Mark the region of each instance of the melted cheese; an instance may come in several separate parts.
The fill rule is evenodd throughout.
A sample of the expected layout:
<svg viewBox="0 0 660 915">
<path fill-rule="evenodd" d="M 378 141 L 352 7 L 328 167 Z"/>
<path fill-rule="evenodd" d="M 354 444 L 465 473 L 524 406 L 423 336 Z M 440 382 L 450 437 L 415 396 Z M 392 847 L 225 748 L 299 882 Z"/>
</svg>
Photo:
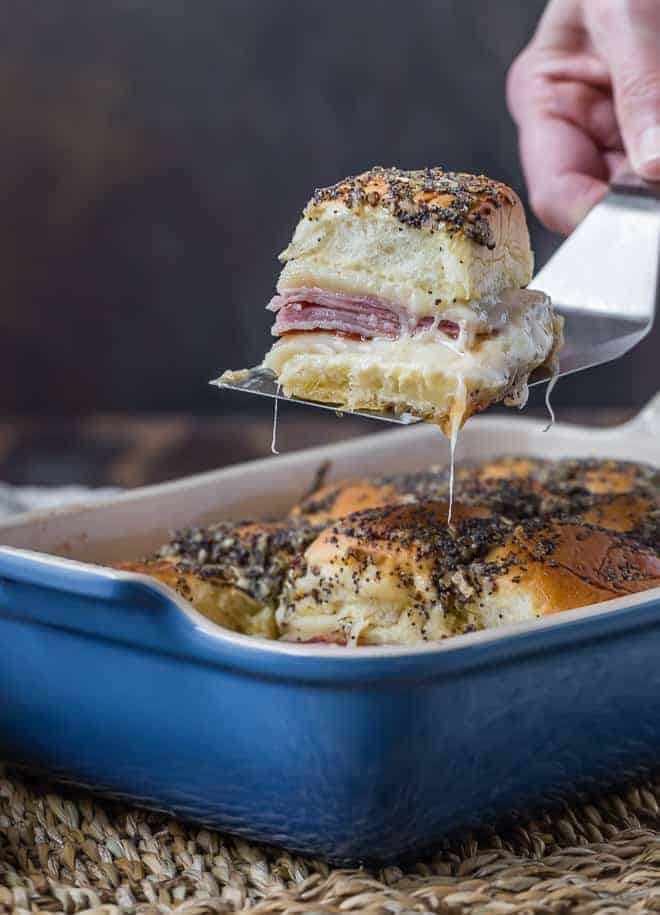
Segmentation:
<svg viewBox="0 0 660 915">
<path fill-rule="evenodd" d="M 391 408 L 437 422 L 448 435 L 453 427 L 459 428 L 470 414 L 510 394 L 519 399 L 530 372 L 545 361 L 554 348 L 557 324 L 548 298 L 541 293 L 524 290 L 497 315 L 501 320 L 498 329 L 489 336 L 478 337 L 470 348 L 431 330 L 412 336 L 403 336 L 396 340 L 383 339 L 363 340 L 344 337 L 330 332 L 292 333 L 280 339 L 266 356 L 263 365 L 275 372 L 285 394 L 335 404 L 350 410 Z M 458 408 L 457 394 L 465 388 L 465 409 Z"/>
</svg>

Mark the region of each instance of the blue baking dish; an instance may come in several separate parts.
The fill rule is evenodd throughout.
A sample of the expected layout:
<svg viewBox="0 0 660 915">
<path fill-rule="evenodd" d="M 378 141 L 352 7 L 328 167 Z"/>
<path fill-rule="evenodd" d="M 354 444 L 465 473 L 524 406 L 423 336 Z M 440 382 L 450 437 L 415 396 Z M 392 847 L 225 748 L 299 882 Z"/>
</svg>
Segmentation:
<svg viewBox="0 0 660 915">
<path fill-rule="evenodd" d="M 398 470 L 427 465 L 442 447 L 435 430 L 418 428 L 379 434 L 351 443 L 260 462 L 134 492 L 107 503 L 21 518 L 0 527 L 0 595 L 0 757 L 102 793 L 161 810 L 252 839 L 275 843 L 336 862 L 391 861 L 424 853 L 443 837 L 533 813 L 582 792 L 599 790 L 660 763 L 660 588 L 544 620 L 416 646 L 350 649 L 334 646 L 290 645 L 232 634 L 201 617 L 173 591 L 146 576 L 110 570 L 94 564 L 156 543 L 169 525 L 240 514 L 261 503 L 264 514 L 277 510 L 311 479 L 320 457 L 331 459 L 336 477 L 385 467 Z M 657 402 L 627 426 L 612 431 L 560 426 L 544 437 L 532 421 L 485 417 L 467 426 L 463 454 L 486 457 L 498 452 L 627 456 L 660 462 Z"/>
</svg>

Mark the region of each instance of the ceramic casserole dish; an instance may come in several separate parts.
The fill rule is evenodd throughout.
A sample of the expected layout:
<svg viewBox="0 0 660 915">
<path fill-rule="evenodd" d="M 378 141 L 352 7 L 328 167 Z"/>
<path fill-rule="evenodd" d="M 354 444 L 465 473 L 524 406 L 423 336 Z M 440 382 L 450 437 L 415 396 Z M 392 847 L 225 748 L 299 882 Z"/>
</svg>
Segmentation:
<svg viewBox="0 0 660 915">
<path fill-rule="evenodd" d="M 340 862 L 389 861 L 423 853 L 444 836 L 534 812 L 582 792 L 598 790 L 660 763 L 660 589 L 531 622 L 413 646 L 356 648 L 272 642 L 231 633 L 206 620 L 170 588 L 142 575 L 111 570 L 96 564 L 142 555 L 165 541 L 171 528 L 213 520 L 280 515 L 310 486 L 321 460 L 331 460 L 330 478 L 420 469 L 447 459 L 446 445 L 435 428 L 422 426 L 374 434 L 349 443 L 267 459 L 128 493 L 103 503 L 21 516 L 0 525 L 0 758 L 74 784 L 238 834 Z M 629 423 L 609 430 L 560 425 L 543 434 L 540 420 L 486 415 L 470 421 L 460 437 L 458 461 L 514 453 L 553 457 L 612 457 L 660 464 L 660 398 Z"/>
</svg>

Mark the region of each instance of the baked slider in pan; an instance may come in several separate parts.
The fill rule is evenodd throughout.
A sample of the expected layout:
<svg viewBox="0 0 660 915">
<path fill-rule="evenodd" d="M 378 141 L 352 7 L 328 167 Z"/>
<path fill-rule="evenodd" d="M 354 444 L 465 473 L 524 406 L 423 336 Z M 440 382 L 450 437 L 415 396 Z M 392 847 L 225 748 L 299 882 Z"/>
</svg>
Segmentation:
<svg viewBox="0 0 660 915">
<path fill-rule="evenodd" d="M 144 572 L 175 588 L 203 614 L 226 628 L 247 634 L 292 641 L 346 644 L 405 644 L 533 619 L 660 585 L 660 491 L 658 473 L 645 465 L 607 460 L 563 460 L 505 457 L 459 468 L 453 526 L 447 526 L 448 474 L 446 469 L 341 481 L 320 487 L 293 507 L 288 519 L 278 522 L 223 523 L 180 531 L 150 559 L 122 564 L 122 568 Z"/>
<path fill-rule="evenodd" d="M 347 409 L 394 410 L 438 423 L 447 433 L 457 430 L 468 416 L 501 399 L 521 406 L 526 399 L 528 374 L 543 363 L 551 366 L 562 339 L 562 323 L 544 292 L 524 289 L 532 277 L 533 260 L 523 206 L 512 188 L 490 178 L 435 168 L 413 171 L 378 167 L 317 191 L 306 206 L 290 243 L 280 257 L 284 265 L 269 309 L 276 315 L 272 331 L 278 338 L 262 364 L 274 372 L 285 395 L 336 404 Z"/>
<path fill-rule="evenodd" d="M 446 526 L 446 502 L 434 502 L 364 511 L 340 520 L 320 534 L 287 578 L 276 616 L 280 637 L 293 641 L 350 644 L 398 644 L 440 639 L 457 634 L 534 619 L 660 585 L 660 559 L 654 551 L 620 539 L 615 533 L 567 521 L 541 523 L 530 521 L 514 526 L 488 515 L 485 507 L 457 504 L 453 530 Z"/>
<path fill-rule="evenodd" d="M 123 562 L 116 566 L 121 569 L 147 574 L 172 587 L 203 615 L 227 629 L 247 634 L 274 638 L 278 636 L 274 615 L 282 584 L 291 564 L 316 532 L 305 520 L 277 523 L 219 523 L 203 528 L 190 528 L 175 532 L 172 538 L 153 556 L 143 560 Z"/>
</svg>

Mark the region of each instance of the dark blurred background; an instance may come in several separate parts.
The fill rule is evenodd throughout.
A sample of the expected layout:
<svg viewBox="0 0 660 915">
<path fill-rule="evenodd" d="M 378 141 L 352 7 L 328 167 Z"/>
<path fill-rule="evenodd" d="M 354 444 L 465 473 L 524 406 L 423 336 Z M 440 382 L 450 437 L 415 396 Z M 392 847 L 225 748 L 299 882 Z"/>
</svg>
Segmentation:
<svg viewBox="0 0 660 915">
<path fill-rule="evenodd" d="M 4 3 L 0 18 L 0 198 L 2 211 L 0 249 L 0 410 L 9 415 L 78 415 L 90 411 L 191 411 L 224 415 L 267 408 L 209 388 L 206 382 L 223 368 L 258 363 L 270 339 L 266 305 L 279 269 L 276 254 L 284 247 L 311 189 L 376 163 L 416 167 L 431 164 L 489 173 L 524 192 L 513 126 L 505 108 L 504 85 L 508 64 L 533 33 L 543 0 L 426 0 L 345 2 L 238 0 L 114 0 L 108 3 L 68 0 Z M 554 397 L 556 404 L 638 404 L 660 387 L 658 335 L 619 364 L 561 382 Z M 532 219 L 532 236 L 540 265 L 559 241 Z"/>
</svg>

